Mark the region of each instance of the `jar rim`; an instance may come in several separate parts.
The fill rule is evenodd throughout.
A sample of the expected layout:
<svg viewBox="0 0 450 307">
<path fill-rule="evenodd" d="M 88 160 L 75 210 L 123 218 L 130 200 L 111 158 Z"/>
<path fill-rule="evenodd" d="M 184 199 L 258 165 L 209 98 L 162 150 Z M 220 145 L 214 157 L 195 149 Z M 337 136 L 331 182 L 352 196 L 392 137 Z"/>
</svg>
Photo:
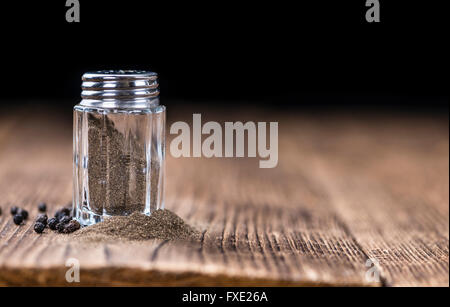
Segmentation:
<svg viewBox="0 0 450 307">
<path fill-rule="evenodd" d="M 87 72 L 83 74 L 82 79 L 83 81 L 92 80 L 112 80 L 133 79 L 138 79 L 157 80 L 158 74 L 154 72 L 150 71 L 142 70 L 100 70 L 98 71 Z"/>
</svg>

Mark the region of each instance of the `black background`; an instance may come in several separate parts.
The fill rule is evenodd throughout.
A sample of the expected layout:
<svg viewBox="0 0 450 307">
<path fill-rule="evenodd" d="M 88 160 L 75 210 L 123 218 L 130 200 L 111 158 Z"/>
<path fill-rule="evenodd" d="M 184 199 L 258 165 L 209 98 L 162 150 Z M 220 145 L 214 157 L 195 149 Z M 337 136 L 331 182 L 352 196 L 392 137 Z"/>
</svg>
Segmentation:
<svg viewBox="0 0 450 307">
<path fill-rule="evenodd" d="M 81 23 L 67 23 L 65 19 L 65 1 L 13 1 L 1 4 L 2 50 L 2 87 L 1 103 L 8 106 L 34 101 L 67 107 L 79 102 L 81 75 L 86 71 L 102 69 L 148 69 L 159 73 L 163 103 L 185 102 L 206 103 L 236 102 L 235 106 L 248 105 L 254 106 L 263 105 L 281 107 L 349 109 L 367 107 L 373 110 L 387 110 L 448 112 L 448 27 L 443 2 L 429 1 L 393 1 L 381 0 L 381 23 L 367 23 L 365 19 L 365 0 L 343 1 L 187 1 L 181 2 L 163 1 L 80 1 Z"/>
<path fill-rule="evenodd" d="M 70 297 L 87 294 L 92 297 L 97 296 L 104 298 L 112 297 L 117 298 L 121 296 L 123 303 L 116 299 L 112 304 L 118 306 L 125 302 L 131 306 L 142 304 L 143 298 L 148 298 L 150 303 L 157 303 L 175 306 L 196 306 L 201 305 L 208 306 L 276 306 L 292 304 L 293 301 L 305 302 L 307 298 L 323 306 L 336 304 L 337 300 L 342 301 L 357 294 L 364 298 L 370 298 L 377 303 L 385 303 L 385 297 L 389 296 L 389 300 L 396 305 L 411 305 L 422 297 L 429 295 L 444 299 L 444 286 L 440 289 L 434 288 L 385 288 L 367 287 L 363 288 L 345 287 L 288 287 L 284 288 L 276 287 L 259 287 L 255 288 L 243 287 L 238 288 L 222 287 L 144 287 L 136 288 L 128 287 L 124 288 L 116 287 L 112 288 L 98 287 L 85 288 L 79 287 L 61 287 L 57 289 L 48 287 L 36 288 L 7 288 L 3 287 L 0 291 L 4 291 L 5 295 L 21 296 L 21 302 L 28 303 L 34 303 L 37 297 L 50 297 L 58 301 L 63 301 Z M 232 302 L 217 301 L 212 305 L 207 302 L 199 303 L 187 303 L 182 301 L 183 295 L 190 292 L 198 293 L 212 293 L 217 295 L 226 296 L 226 291 L 237 292 L 242 291 L 265 292 L 269 302 Z M 348 307 L 360 306 L 360 300 L 354 299 L 348 299 L 345 303 Z M 31 295 L 23 295 L 29 291 Z"/>
</svg>

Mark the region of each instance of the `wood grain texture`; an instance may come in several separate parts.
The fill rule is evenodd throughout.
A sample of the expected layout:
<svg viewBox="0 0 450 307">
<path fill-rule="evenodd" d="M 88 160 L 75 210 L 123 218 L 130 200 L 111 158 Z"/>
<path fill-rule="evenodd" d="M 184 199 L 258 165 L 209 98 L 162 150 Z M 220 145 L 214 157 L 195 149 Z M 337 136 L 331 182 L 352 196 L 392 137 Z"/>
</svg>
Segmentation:
<svg viewBox="0 0 450 307">
<path fill-rule="evenodd" d="M 66 260 L 74 257 L 81 262 L 81 285 L 371 285 L 448 285 L 448 121 L 417 118 L 390 119 L 379 126 L 378 119 L 331 118 L 260 113 L 243 115 L 225 109 L 220 115 L 221 120 L 270 120 L 279 122 L 279 165 L 273 169 L 259 169 L 257 159 L 215 159 L 191 158 L 175 159 L 167 154 L 166 206 L 203 232 L 202 242 L 193 244 L 153 241 L 129 243 L 88 244 L 70 241 L 69 237 L 47 231 L 39 236 L 32 231 L 32 220 L 37 214 L 36 203 L 46 200 L 51 212 L 71 200 L 72 180 L 71 164 L 72 152 L 71 118 L 55 113 L 36 115 L 32 112 L 22 111 L 2 116 L 0 124 L 0 186 L 3 214 L 0 218 L 0 285 L 72 285 L 65 282 Z M 21 227 L 14 225 L 8 211 L 11 204 L 23 206 L 30 210 L 31 219 Z M 374 258 L 381 278 L 379 282 L 368 281 L 366 261 Z M 182 114 L 193 114 L 189 111 L 169 114 L 169 123 L 181 119 L 191 121 Z M 213 120 L 216 113 L 204 113 L 205 120 Z"/>
<path fill-rule="evenodd" d="M 359 120 L 347 120 L 345 124 L 335 125 L 332 129 L 337 137 L 329 138 L 326 144 L 330 154 L 317 162 L 317 172 L 322 174 L 320 180 L 336 208 L 341 212 L 340 216 L 361 247 L 370 258 L 375 260 L 387 285 L 407 286 L 418 285 L 448 286 L 449 264 L 448 260 L 449 208 L 449 163 L 448 124 L 413 119 L 409 126 L 400 126 L 395 118 L 386 119 L 380 127 L 373 120 L 365 125 Z M 341 152 L 338 159 L 332 156 L 333 151 Z M 329 132 L 317 130 L 316 137 Z M 345 173 L 341 180 L 334 179 Z"/>
</svg>

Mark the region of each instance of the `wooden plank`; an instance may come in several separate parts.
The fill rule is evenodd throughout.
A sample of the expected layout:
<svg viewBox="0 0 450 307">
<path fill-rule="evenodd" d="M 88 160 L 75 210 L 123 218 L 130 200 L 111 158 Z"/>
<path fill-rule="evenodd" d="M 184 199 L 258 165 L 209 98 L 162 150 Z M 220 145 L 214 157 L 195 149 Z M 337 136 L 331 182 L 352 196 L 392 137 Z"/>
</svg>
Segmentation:
<svg viewBox="0 0 450 307">
<path fill-rule="evenodd" d="M 259 169 L 256 159 L 175 159 L 167 156 L 166 206 L 204 232 L 202 243 L 188 244 L 153 241 L 146 242 L 87 245 L 71 241 L 65 236 L 47 232 L 40 236 L 33 233 L 31 220 L 21 227 L 14 226 L 7 211 L 0 216 L 0 284 L 65 284 L 65 263 L 68 258 L 77 258 L 81 265 L 81 284 L 86 285 L 373 285 L 405 285 L 448 284 L 448 137 L 442 124 L 430 125 L 430 120 L 418 126 L 416 120 L 392 124 L 385 134 L 377 133 L 376 123 L 368 121 L 356 122 L 337 118 L 325 120 L 317 117 L 295 117 L 284 114 L 235 114 L 220 111 L 221 120 L 279 120 L 279 166 L 274 169 Z M 32 217 L 37 215 L 36 204 L 40 201 L 48 201 L 51 212 L 59 205 L 67 203 L 71 197 L 71 117 L 58 114 L 45 115 L 21 112 L 21 120 L 8 129 L 8 139 L 0 145 L 0 192 L 4 196 L 1 205 L 5 212 L 10 203 L 28 207 Z M 367 257 L 379 259 L 380 283 L 366 280 Z M 430 157 L 422 148 L 432 133 L 439 145 Z M 402 136 L 415 126 L 418 139 L 403 140 Z M 169 122 L 183 118 L 183 114 L 193 114 L 190 110 L 169 116 Z M 426 171 L 425 183 L 412 176 Z M 409 170 L 407 185 L 402 175 L 405 168 Z M 380 140 L 388 142 L 388 147 L 380 146 Z M 405 163 L 396 170 L 393 163 Z M 412 185 L 415 191 L 411 194 L 407 187 Z M 386 249 L 388 257 L 379 257 Z M 406 155 L 405 162 L 397 161 Z"/>
<path fill-rule="evenodd" d="M 351 117 L 325 120 L 325 126 L 308 127 L 307 135 L 311 144 L 316 140 L 320 140 L 312 151 L 316 152 L 311 173 L 317 174 L 317 183 L 323 187 L 339 215 L 364 252 L 375 263 L 386 285 L 403 286 L 449 286 L 449 150 L 448 121 L 444 120 L 436 121 L 432 118 L 386 118 L 380 123 L 378 118 L 366 118 Z"/>
<path fill-rule="evenodd" d="M 341 222 L 328 206 L 327 201 L 302 171 L 286 180 L 284 171 L 289 169 L 288 161 L 282 162 L 282 167 L 268 171 L 258 169 L 256 160 L 222 159 L 173 159 L 168 155 L 166 207 L 171 209 L 203 231 L 205 237 L 200 244 L 192 245 L 153 241 L 142 243 L 130 243 L 125 247 L 118 244 L 81 245 L 64 239 L 62 235 L 47 232 L 40 236 L 33 233 L 31 220 L 21 227 L 14 226 L 7 212 L 0 219 L 0 283 L 5 284 L 64 284 L 65 261 L 69 258 L 77 258 L 81 264 L 83 284 L 127 284 L 246 285 L 364 284 L 364 266 L 365 256 L 346 232 Z M 7 145 L 2 149 L 4 158 L 0 161 L 1 191 L 6 203 L 21 205 L 30 210 L 31 217 L 37 215 L 35 203 L 46 200 L 54 211 L 57 205 L 67 203 L 71 193 L 71 132 L 70 121 L 54 115 L 27 117 L 15 128 Z"/>
</svg>

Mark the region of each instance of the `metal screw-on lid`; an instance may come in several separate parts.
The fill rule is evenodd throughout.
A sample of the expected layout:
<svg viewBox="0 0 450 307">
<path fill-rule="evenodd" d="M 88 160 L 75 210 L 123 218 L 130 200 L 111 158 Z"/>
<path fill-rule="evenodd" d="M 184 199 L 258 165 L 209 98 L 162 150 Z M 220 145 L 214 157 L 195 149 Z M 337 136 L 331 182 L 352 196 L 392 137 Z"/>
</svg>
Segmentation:
<svg viewBox="0 0 450 307">
<path fill-rule="evenodd" d="M 105 70 L 107 71 L 86 72 L 82 77 L 82 91 L 81 96 L 83 99 L 102 100 L 132 100 L 140 98 L 147 99 L 157 98 L 159 94 L 158 85 L 157 74 L 149 71 L 129 70 Z"/>
</svg>

